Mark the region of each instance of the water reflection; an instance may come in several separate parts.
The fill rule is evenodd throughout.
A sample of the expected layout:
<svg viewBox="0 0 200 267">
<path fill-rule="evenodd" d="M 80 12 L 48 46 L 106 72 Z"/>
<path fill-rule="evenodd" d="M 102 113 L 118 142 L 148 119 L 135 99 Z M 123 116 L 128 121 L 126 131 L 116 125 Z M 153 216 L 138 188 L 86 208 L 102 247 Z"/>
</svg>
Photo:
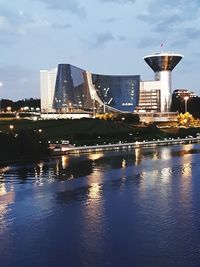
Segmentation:
<svg viewBox="0 0 200 267">
<path fill-rule="evenodd" d="M 62 161 L 62 168 L 65 169 L 69 166 L 69 157 L 65 155 L 63 155 L 61 159 Z"/>
<path fill-rule="evenodd" d="M 14 202 L 14 198 L 15 194 L 14 192 L 9 192 L 7 193 L 5 185 L 1 184 L 0 185 L 0 227 L 0 233 L 4 233 L 8 231 L 8 228 L 11 223 L 13 223 L 14 218 L 10 219 L 7 219 L 8 213 L 9 215 L 10 208 L 9 208 L 12 203 Z"/>
<path fill-rule="evenodd" d="M 2 246 L 0 246 L 0 256 L 4 255 L 4 262 L 11 257 L 15 264 L 5 264 L 1 266 L 19 266 L 25 256 L 28 262 L 35 261 L 34 266 L 39 266 L 38 259 L 35 255 L 41 255 L 44 266 L 63 265 L 67 262 L 72 266 L 96 266 L 98 262 L 100 266 L 110 265 L 115 266 L 162 266 L 173 266 L 181 259 L 179 266 L 184 265 L 186 259 L 190 260 L 190 255 L 198 254 L 199 240 L 197 234 L 199 230 L 199 188 L 200 184 L 199 171 L 199 145 L 185 146 L 163 147 L 148 149 L 137 149 L 132 151 L 118 152 L 94 153 L 76 156 L 65 156 L 28 165 L 16 165 L 6 170 L 1 170 L 0 183 L 0 234 Z M 11 184 L 15 187 L 14 192 L 10 192 Z M 4 246 L 8 252 L 6 256 Z M 57 255 L 58 245 L 60 249 Z"/>
<path fill-rule="evenodd" d="M 192 181 L 191 183 L 192 175 L 192 169 L 193 167 L 191 163 L 186 163 L 182 165 L 181 170 L 181 177 L 180 194 L 180 200 L 182 204 L 183 206 L 184 204 L 184 208 L 188 208 L 191 206 L 192 198 L 191 192 L 192 190 Z"/>
<path fill-rule="evenodd" d="M 100 197 L 100 191 L 102 187 L 102 186 L 96 183 L 92 183 L 90 187 L 89 186 L 88 197 L 90 199 L 96 199 Z"/>
<path fill-rule="evenodd" d="M 0 196 L 5 195 L 7 191 L 6 190 L 5 181 L 6 180 L 1 178 L 0 189 Z"/>
<path fill-rule="evenodd" d="M 10 183 L 14 186 L 17 182 L 30 183 L 34 183 L 41 186 L 46 182 L 51 183 L 57 180 L 62 181 L 90 175 L 95 172 L 97 173 L 102 171 L 114 169 L 126 169 L 132 166 L 141 166 L 145 160 L 147 166 L 148 162 L 150 167 L 154 166 L 155 170 L 157 169 L 157 162 L 160 160 L 171 161 L 174 157 L 179 158 L 183 164 L 187 161 L 192 159 L 192 155 L 195 154 L 200 153 L 199 145 L 188 145 L 170 147 L 138 148 L 131 151 L 127 151 L 99 152 L 75 156 L 71 155 L 70 156 L 66 155 L 56 159 L 43 161 L 33 164 L 16 165 L 0 168 L 0 183 Z M 165 183 L 170 176 L 171 168 L 166 166 L 160 174 Z M 189 171 L 185 166 L 182 173 Z M 151 175 L 152 179 L 156 174 L 152 173 Z"/>
</svg>

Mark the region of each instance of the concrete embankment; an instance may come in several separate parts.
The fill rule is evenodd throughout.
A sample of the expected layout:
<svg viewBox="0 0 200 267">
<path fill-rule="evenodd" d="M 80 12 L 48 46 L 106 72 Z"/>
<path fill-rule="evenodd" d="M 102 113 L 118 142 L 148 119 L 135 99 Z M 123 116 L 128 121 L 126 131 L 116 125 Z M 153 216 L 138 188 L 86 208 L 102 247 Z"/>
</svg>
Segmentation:
<svg viewBox="0 0 200 267">
<path fill-rule="evenodd" d="M 148 147 L 161 146 L 168 145 L 181 144 L 196 143 L 200 142 L 200 137 L 195 138 L 193 137 L 189 137 L 187 138 L 168 139 L 162 140 L 142 141 L 141 142 L 137 141 L 132 143 L 121 143 L 121 142 L 114 144 L 97 145 L 91 146 L 85 146 L 73 147 L 73 146 L 62 149 L 62 147 L 59 149 L 53 152 L 53 154 L 57 155 L 64 154 L 86 153 L 93 152 L 101 151 L 118 150 L 127 150 L 142 147 Z"/>
</svg>

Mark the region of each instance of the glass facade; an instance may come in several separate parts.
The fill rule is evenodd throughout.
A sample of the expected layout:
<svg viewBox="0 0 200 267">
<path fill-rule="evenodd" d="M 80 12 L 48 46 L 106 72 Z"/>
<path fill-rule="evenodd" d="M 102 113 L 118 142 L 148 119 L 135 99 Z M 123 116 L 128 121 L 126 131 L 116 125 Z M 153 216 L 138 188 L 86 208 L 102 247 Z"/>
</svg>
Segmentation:
<svg viewBox="0 0 200 267">
<path fill-rule="evenodd" d="M 92 80 L 96 90 L 97 94 L 104 104 L 109 107 L 115 109 L 122 111 L 129 112 L 133 112 L 138 103 L 139 97 L 140 76 L 139 75 L 131 76 L 116 76 L 106 75 L 92 74 Z"/>
<path fill-rule="evenodd" d="M 68 111 L 76 109 L 90 109 L 91 105 L 91 102 L 89 94 L 84 85 L 84 80 L 83 76 L 84 70 L 76 67 L 69 64 L 59 64 L 58 67 L 57 77 L 56 81 L 54 97 L 53 106 L 56 110 L 63 111 Z"/>
<path fill-rule="evenodd" d="M 92 84 L 93 88 L 89 88 L 92 86 L 86 80 L 88 76 L 84 74 L 87 72 L 82 69 L 76 67 L 69 64 L 59 64 L 58 69 L 54 96 L 53 107 L 58 111 L 64 111 L 91 110 L 94 108 L 94 100 L 97 111 L 102 104 L 108 109 L 114 109 L 123 112 L 133 112 L 138 104 L 139 99 L 140 75 L 126 76 L 115 76 L 109 75 L 91 74 Z M 95 90 L 96 94 L 98 98 L 92 100 L 92 90 Z M 98 99 L 100 99 L 102 103 L 98 103 Z"/>
</svg>

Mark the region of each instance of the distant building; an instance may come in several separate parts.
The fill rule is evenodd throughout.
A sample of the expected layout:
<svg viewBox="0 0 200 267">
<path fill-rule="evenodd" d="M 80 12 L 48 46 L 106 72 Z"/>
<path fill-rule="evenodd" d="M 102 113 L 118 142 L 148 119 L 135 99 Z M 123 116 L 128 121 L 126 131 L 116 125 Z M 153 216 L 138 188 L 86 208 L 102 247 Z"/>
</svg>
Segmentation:
<svg viewBox="0 0 200 267">
<path fill-rule="evenodd" d="M 55 68 L 51 70 L 41 70 L 40 73 L 40 84 L 41 102 L 41 112 L 51 112 L 55 111 L 53 108 L 53 103 L 55 88 L 56 79 L 57 75 L 57 68 Z"/>
<path fill-rule="evenodd" d="M 80 112 L 80 110 L 98 112 L 108 111 L 125 112 L 133 112 L 138 104 L 139 98 L 140 76 L 136 75 L 125 76 L 123 75 L 110 75 L 94 74 L 69 64 L 59 64 L 58 68 L 53 105 L 53 109 L 59 112 Z"/>
<path fill-rule="evenodd" d="M 160 112 L 161 106 L 160 99 L 161 85 L 160 81 L 141 81 L 140 84 L 140 88 L 139 103 L 136 109 L 137 112 Z"/>
<path fill-rule="evenodd" d="M 139 114 L 141 118 L 147 117 L 151 119 L 155 117 L 158 122 L 160 116 L 164 120 L 174 120 L 177 113 L 170 114 L 172 96 L 171 91 L 171 72 L 183 57 L 182 55 L 171 53 L 157 53 L 144 57 L 145 62 L 153 69 L 155 79 L 151 81 L 144 81 L 140 80 L 140 75 L 111 75 L 95 74 L 85 70 L 69 64 L 59 64 L 57 68 L 40 72 L 41 80 L 41 109 L 43 113 L 53 112 L 60 113 L 82 113 L 87 112 L 91 114 L 106 112 L 135 112 Z"/>
<path fill-rule="evenodd" d="M 170 112 L 172 97 L 171 86 L 172 82 L 171 75 L 172 70 L 173 70 L 183 57 L 182 55 L 171 53 L 158 53 L 147 56 L 144 57 L 145 62 L 151 67 L 154 72 L 155 81 L 159 81 L 160 83 L 160 88 L 156 88 L 160 90 L 160 111 L 163 112 Z"/>
<path fill-rule="evenodd" d="M 178 99 L 183 100 L 184 100 L 185 97 L 193 98 L 197 97 L 194 92 L 192 92 L 186 89 L 177 89 L 173 91 L 173 96 Z"/>
</svg>

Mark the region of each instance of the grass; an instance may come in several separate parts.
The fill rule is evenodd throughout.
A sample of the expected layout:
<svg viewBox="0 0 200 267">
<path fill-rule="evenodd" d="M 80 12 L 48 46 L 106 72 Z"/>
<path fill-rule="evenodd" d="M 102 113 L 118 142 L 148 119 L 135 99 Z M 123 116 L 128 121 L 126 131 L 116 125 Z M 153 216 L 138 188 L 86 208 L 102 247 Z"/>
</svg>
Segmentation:
<svg viewBox="0 0 200 267">
<path fill-rule="evenodd" d="M 107 121 L 95 119 L 80 119 L 78 120 L 48 120 L 35 121 L 27 120 L 20 120 L 0 121 L 0 131 L 7 133 L 13 131 L 17 132 L 23 130 L 34 130 L 41 133 L 46 139 L 51 141 L 55 141 L 63 139 L 67 139 L 71 137 L 78 136 L 86 135 L 90 136 L 101 135 L 115 135 L 128 133 L 131 129 L 133 132 L 133 128 L 127 127 L 125 124 L 115 123 L 111 121 Z M 13 125 L 13 130 L 10 129 L 10 125 Z"/>
<path fill-rule="evenodd" d="M 101 144 L 118 142 L 119 140 L 124 141 L 132 142 L 138 140 L 144 140 L 163 139 L 167 137 L 174 137 L 178 136 L 183 137 L 189 135 L 195 135 L 195 133 L 200 132 L 200 128 L 182 129 L 176 128 L 176 131 L 172 131 L 171 129 L 163 131 L 157 128 L 153 125 L 148 127 L 142 127 L 124 123 L 120 122 L 107 121 L 103 120 L 82 118 L 84 119 L 71 120 L 73 119 L 63 120 L 41 120 L 35 121 L 22 119 L 18 120 L 9 120 L 0 121 L 0 131 L 7 133 L 31 130 L 39 133 L 42 137 L 48 141 L 54 142 L 64 140 L 69 140 L 73 144 L 82 145 Z M 10 125 L 13 125 L 13 129 L 10 128 Z"/>
</svg>

